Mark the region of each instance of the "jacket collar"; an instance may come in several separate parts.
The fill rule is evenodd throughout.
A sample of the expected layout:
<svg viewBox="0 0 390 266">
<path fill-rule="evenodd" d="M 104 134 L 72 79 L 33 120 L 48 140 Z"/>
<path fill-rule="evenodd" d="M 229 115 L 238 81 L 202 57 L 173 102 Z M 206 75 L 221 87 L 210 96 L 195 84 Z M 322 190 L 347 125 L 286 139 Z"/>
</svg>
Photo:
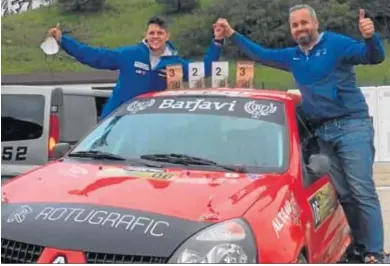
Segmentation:
<svg viewBox="0 0 390 266">
<path fill-rule="evenodd" d="M 171 41 L 168 41 L 167 40 L 165 49 L 162 55 L 160 56 L 174 56 L 178 55 L 178 52 L 176 48 Z M 142 44 L 146 46 L 149 50 L 150 52 L 151 50 L 148 43 L 147 43 L 146 39 L 143 39 L 142 42 Z"/>
<path fill-rule="evenodd" d="M 316 42 L 311 46 L 307 52 L 306 53 L 300 45 L 298 45 L 298 49 L 303 53 L 305 54 L 309 54 L 316 46 L 324 40 L 325 36 L 324 36 L 326 32 L 321 32 L 319 35 L 319 36 Z"/>
</svg>

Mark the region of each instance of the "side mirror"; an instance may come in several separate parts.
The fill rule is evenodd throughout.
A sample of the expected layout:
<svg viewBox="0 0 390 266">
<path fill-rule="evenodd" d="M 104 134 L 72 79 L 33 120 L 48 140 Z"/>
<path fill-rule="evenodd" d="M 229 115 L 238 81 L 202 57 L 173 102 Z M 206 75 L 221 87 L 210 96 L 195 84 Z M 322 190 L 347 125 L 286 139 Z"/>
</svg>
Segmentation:
<svg viewBox="0 0 390 266">
<path fill-rule="evenodd" d="M 323 154 L 314 154 L 309 157 L 309 163 L 307 166 L 308 170 L 313 174 L 319 177 L 320 176 L 322 176 L 330 172 L 331 168 L 331 163 L 329 157 Z"/>
<path fill-rule="evenodd" d="M 68 143 L 57 143 L 54 148 L 53 151 L 53 157 L 52 159 L 56 160 L 61 158 L 71 149 L 71 145 Z"/>
</svg>

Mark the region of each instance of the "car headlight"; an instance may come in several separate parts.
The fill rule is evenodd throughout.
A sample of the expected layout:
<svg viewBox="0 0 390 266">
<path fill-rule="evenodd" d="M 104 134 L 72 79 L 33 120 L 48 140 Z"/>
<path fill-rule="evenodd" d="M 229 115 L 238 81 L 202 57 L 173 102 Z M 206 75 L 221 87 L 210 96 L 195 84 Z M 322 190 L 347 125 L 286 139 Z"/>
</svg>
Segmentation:
<svg viewBox="0 0 390 266">
<path fill-rule="evenodd" d="M 170 259 L 168 263 L 256 263 L 257 251 L 253 235 L 249 226 L 243 219 L 234 219 L 215 224 L 199 232 L 183 243 Z"/>
</svg>

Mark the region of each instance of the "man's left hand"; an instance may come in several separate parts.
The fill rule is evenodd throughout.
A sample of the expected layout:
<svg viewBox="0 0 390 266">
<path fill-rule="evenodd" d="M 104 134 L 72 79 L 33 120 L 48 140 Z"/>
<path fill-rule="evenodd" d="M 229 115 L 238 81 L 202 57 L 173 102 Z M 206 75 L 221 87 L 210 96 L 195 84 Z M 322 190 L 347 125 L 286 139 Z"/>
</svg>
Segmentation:
<svg viewBox="0 0 390 266">
<path fill-rule="evenodd" d="M 214 36 L 216 40 L 223 40 L 224 38 L 224 30 L 222 26 L 217 24 L 214 24 L 213 26 L 214 32 Z"/>
<path fill-rule="evenodd" d="M 362 35 L 365 39 L 368 39 L 372 37 L 375 31 L 375 29 L 373 21 L 369 18 L 365 18 L 365 11 L 364 9 L 360 9 L 359 22 L 359 28 Z"/>
</svg>

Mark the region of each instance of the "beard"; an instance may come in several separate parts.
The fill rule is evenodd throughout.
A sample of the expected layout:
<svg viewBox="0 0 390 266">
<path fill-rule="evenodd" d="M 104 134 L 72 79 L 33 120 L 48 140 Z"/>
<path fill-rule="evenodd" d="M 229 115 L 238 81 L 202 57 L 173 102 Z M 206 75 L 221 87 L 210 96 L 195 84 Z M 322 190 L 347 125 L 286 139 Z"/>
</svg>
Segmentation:
<svg viewBox="0 0 390 266">
<path fill-rule="evenodd" d="M 306 33 L 298 37 L 296 41 L 297 41 L 298 44 L 302 46 L 306 46 L 310 44 L 312 42 L 313 38 L 313 37 L 310 33 Z"/>
</svg>

